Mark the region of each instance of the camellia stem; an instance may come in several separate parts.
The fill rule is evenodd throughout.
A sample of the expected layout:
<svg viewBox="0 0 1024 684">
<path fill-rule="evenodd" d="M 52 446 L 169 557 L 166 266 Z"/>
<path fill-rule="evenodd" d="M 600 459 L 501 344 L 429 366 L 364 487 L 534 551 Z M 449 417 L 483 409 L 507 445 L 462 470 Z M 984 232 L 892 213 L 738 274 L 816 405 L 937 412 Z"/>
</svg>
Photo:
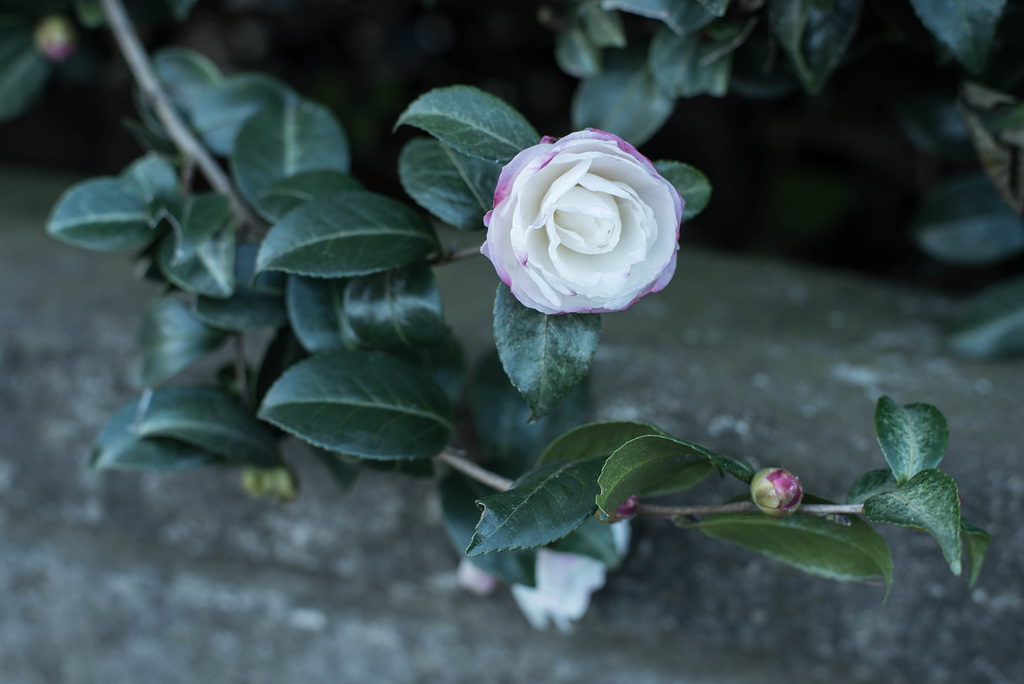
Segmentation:
<svg viewBox="0 0 1024 684">
<path fill-rule="evenodd" d="M 431 261 L 433 265 L 443 265 L 471 258 L 480 255 L 480 246 L 475 246 L 447 253 Z"/>
<path fill-rule="evenodd" d="M 161 85 L 150 60 L 138 36 L 121 0 L 100 0 L 109 27 L 129 67 L 145 98 L 164 127 L 172 141 L 186 159 L 186 164 L 194 163 L 204 175 L 214 190 L 229 197 L 235 217 L 262 233 L 267 228 L 239 196 L 226 173 L 185 124 Z"/>
<path fill-rule="evenodd" d="M 675 519 L 693 516 L 700 516 L 721 513 L 758 512 L 757 508 L 753 502 L 746 501 L 714 505 L 690 506 L 675 507 L 638 504 L 636 508 L 637 515 Z M 513 481 L 485 469 L 453 450 L 444 450 L 436 458 L 468 476 L 499 491 L 505 491 L 511 488 Z M 808 504 L 800 506 L 796 513 L 824 516 L 837 514 L 844 515 L 854 515 L 862 513 L 863 508 L 862 504 L 841 505 L 819 504 Z"/>
</svg>

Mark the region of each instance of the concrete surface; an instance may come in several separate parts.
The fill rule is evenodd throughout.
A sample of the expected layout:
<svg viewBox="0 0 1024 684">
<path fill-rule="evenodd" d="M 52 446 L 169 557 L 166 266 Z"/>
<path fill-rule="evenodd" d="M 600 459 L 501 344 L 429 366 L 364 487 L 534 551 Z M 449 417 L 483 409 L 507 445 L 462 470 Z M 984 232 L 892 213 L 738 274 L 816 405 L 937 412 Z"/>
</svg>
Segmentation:
<svg viewBox="0 0 1024 684">
<path fill-rule="evenodd" d="M 940 336 L 961 305 L 924 291 L 784 264 L 684 250 L 673 285 L 627 312 L 608 316 L 593 373 L 593 417 L 647 419 L 682 437 L 761 465 L 786 464 L 817 492 L 840 499 L 859 473 L 885 465 L 873 438 L 872 413 L 878 395 L 937 404 L 950 421 L 950 446 L 944 468 L 960 482 L 966 516 L 995 536 L 980 584 L 972 590 L 950 574 L 932 538 L 900 529 L 882 529 L 893 546 L 895 573 L 892 595 L 883 607 L 881 588 L 820 580 L 659 520 L 637 521 L 632 553 L 572 636 L 532 631 L 504 589 L 489 599 L 470 598 L 454 585 L 455 554 L 448 548 L 432 482 L 368 470 L 347 494 L 300 448 L 292 452 L 304 486 L 299 502 L 287 507 L 249 500 L 231 470 L 172 474 L 92 473 L 84 465 L 90 443 L 110 413 L 137 392 L 136 317 L 154 291 L 133 281 L 129 256 L 87 253 L 49 240 L 41 229 L 50 205 L 69 180 L 7 169 L 0 174 L 0 684 L 343 682 L 709 682 L 1017 682 L 1024 667 L 1024 531 L 1024 477 L 1020 473 L 1024 394 L 1024 363 L 965 363 L 946 354 Z M 490 312 L 496 280 L 482 259 L 439 268 L 449 318 L 473 353 L 490 343 Z M 692 494 L 703 502 L 736 492 L 725 484 Z"/>
</svg>

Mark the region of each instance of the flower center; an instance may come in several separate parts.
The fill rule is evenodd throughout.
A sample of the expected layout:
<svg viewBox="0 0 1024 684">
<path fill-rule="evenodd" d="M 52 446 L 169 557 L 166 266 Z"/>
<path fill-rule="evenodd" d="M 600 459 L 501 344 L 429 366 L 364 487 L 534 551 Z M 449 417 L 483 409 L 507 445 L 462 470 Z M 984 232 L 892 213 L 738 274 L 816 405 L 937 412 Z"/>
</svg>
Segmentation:
<svg viewBox="0 0 1024 684">
<path fill-rule="evenodd" d="M 580 254 L 596 254 L 610 252 L 618 243 L 621 235 L 622 223 L 618 207 L 613 198 L 603 193 L 597 193 L 577 185 L 565 193 L 559 200 L 547 223 L 549 236 L 553 243 L 562 245 Z"/>
</svg>

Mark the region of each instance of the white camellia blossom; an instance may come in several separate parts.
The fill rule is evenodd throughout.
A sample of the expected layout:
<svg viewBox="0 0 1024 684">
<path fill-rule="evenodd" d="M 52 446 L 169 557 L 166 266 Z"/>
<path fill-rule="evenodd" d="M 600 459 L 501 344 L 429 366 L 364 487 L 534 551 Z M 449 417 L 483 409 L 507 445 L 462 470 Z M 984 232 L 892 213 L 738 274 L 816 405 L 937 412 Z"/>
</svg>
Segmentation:
<svg viewBox="0 0 1024 684">
<path fill-rule="evenodd" d="M 522 151 L 503 168 L 495 192 L 493 209 L 483 219 L 489 230 L 481 252 L 491 260 L 499 276 L 522 304 L 545 314 L 610 312 L 625 309 L 646 294 L 664 289 L 675 271 L 678 238 L 684 202 L 676 190 L 635 147 L 607 132 L 589 128 L 556 140 L 546 136 L 541 143 Z"/>
<path fill-rule="evenodd" d="M 535 629 L 545 629 L 550 622 L 563 632 L 572 632 L 573 623 L 585 615 L 593 593 L 605 585 L 606 569 L 604 563 L 590 557 L 542 548 L 537 551 L 536 568 L 536 586 L 532 587 L 516 584 L 511 587 L 514 598 L 521 611 Z M 630 528 L 628 520 L 610 525 L 620 559 L 624 556 L 629 544 Z"/>
</svg>

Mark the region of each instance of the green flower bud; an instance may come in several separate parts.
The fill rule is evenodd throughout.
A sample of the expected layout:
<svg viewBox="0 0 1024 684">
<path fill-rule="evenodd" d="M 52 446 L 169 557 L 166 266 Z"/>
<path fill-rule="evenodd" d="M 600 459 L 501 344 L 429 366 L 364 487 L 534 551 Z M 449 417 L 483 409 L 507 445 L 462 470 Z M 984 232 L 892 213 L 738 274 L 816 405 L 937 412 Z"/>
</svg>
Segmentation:
<svg viewBox="0 0 1024 684">
<path fill-rule="evenodd" d="M 50 61 L 58 63 L 66 60 L 74 51 L 77 39 L 77 33 L 75 27 L 66 17 L 59 15 L 49 15 L 40 20 L 35 29 L 33 37 L 36 50 Z"/>
<path fill-rule="evenodd" d="M 772 517 L 785 517 L 790 515 L 798 509 L 802 498 L 802 487 L 798 477 L 786 469 L 777 467 L 768 467 L 757 472 L 751 482 L 750 489 L 752 498 L 755 504 L 761 512 Z"/>
</svg>

